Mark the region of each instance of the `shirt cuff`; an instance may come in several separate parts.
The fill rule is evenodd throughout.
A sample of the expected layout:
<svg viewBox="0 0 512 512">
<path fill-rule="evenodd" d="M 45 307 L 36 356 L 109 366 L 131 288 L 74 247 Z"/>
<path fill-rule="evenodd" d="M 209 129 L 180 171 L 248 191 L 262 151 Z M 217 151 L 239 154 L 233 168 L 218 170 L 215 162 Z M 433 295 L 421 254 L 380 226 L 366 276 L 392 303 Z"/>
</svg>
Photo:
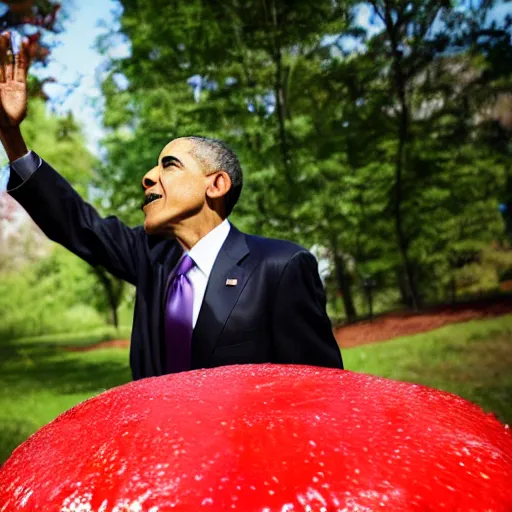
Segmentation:
<svg viewBox="0 0 512 512">
<path fill-rule="evenodd" d="M 11 192 L 25 183 L 37 169 L 41 166 L 42 162 L 41 158 L 34 151 L 29 151 L 27 154 L 12 162 L 10 167 L 11 171 L 7 191 Z"/>
</svg>

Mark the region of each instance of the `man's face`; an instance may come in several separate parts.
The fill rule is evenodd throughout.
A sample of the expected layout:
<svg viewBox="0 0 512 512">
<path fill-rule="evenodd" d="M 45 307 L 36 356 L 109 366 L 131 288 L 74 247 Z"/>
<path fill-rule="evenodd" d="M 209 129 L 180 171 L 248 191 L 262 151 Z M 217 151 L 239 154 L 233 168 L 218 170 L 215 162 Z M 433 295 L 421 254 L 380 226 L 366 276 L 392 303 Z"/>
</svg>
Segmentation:
<svg viewBox="0 0 512 512">
<path fill-rule="evenodd" d="M 158 164 L 145 175 L 142 182 L 146 198 L 143 208 L 145 215 L 144 229 L 149 234 L 162 234 L 172 232 L 172 227 L 182 220 L 193 216 L 201 212 L 206 206 L 206 191 L 209 179 L 201 165 L 190 153 L 193 147 L 193 143 L 186 139 L 176 139 L 167 144 L 159 155 Z"/>
</svg>

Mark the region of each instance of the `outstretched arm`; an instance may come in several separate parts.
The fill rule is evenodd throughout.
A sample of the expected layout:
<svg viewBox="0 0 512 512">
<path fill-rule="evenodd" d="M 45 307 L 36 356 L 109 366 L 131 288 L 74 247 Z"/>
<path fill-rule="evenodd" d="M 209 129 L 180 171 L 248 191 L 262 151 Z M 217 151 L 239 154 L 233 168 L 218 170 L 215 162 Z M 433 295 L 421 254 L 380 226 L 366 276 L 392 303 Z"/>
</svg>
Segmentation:
<svg viewBox="0 0 512 512">
<path fill-rule="evenodd" d="M 19 127 L 27 113 L 27 76 L 32 48 L 28 41 L 23 41 L 19 53 L 13 55 L 10 34 L 4 32 L 0 37 L 0 139 L 11 163 L 11 173 L 8 189 L 13 197 L 24 207 L 32 218 L 48 237 L 64 246 L 92 265 L 99 265 L 104 267 L 114 275 L 135 284 L 137 272 L 137 259 L 144 234 L 141 228 L 131 229 L 123 224 L 115 217 L 101 218 L 94 208 L 83 200 L 65 179 L 33 153 L 29 153 Z"/>
</svg>

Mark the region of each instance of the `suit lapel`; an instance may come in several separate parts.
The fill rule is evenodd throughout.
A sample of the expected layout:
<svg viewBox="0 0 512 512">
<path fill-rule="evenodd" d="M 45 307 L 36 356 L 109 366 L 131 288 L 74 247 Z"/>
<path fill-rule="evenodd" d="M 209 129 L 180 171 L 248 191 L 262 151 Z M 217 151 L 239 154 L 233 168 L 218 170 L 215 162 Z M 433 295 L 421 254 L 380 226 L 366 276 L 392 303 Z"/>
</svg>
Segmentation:
<svg viewBox="0 0 512 512">
<path fill-rule="evenodd" d="M 192 341 L 193 359 L 197 356 L 209 357 L 213 351 L 221 333 L 249 277 L 249 269 L 239 265 L 249 252 L 244 234 L 239 231 L 232 225 L 229 234 L 218 255 L 211 272 L 198 318 L 194 331 Z M 225 284 L 228 279 L 232 280 L 230 285 Z M 235 279 L 237 285 L 233 285 Z"/>
</svg>

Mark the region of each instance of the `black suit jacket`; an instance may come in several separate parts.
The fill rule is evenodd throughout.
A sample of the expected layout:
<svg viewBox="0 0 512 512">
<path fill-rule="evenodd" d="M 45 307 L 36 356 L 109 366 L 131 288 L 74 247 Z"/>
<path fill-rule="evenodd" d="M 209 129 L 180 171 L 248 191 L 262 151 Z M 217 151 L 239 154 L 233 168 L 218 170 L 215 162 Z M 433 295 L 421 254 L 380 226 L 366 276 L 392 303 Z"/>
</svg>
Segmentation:
<svg viewBox="0 0 512 512">
<path fill-rule="evenodd" d="M 192 369 L 237 364 L 271 362 L 301 364 L 343 368 L 342 359 L 327 316 L 325 294 L 319 277 L 316 259 L 305 249 L 291 242 L 246 235 L 231 226 L 230 232 L 217 257 L 210 276 L 192 339 Z M 168 276 L 182 254 L 182 248 L 176 240 L 147 236 L 142 227 L 130 228 L 114 217 L 101 218 L 91 205 L 87 204 L 59 174 L 43 161 L 39 169 L 11 194 L 25 209 L 50 239 L 61 244 L 92 265 L 102 266 L 116 276 L 137 286 L 130 355 L 133 379 L 165 374 L 166 348 L 164 341 L 164 300 Z M 236 279 L 236 286 L 226 286 L 226 279 Z M 9 188 L 19 185 L 13 173 Z"/>
</svg>

